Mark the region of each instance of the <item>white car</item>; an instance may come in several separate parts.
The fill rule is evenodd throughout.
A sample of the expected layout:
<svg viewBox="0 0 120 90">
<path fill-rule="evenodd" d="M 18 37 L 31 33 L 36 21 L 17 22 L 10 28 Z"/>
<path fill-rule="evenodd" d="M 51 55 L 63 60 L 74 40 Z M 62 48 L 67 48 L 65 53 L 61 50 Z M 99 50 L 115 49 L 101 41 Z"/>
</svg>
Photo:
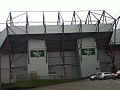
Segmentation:
<svg viewBox="0 0 120 90">
<path fill-rule="evenodd" d="M 95 74 L 91 76 L 90 75 L 90 80 L 101 80 L 112 79 L 113 78 L 113 74 L 110 72 L 99 72 Z"/>
</svg>

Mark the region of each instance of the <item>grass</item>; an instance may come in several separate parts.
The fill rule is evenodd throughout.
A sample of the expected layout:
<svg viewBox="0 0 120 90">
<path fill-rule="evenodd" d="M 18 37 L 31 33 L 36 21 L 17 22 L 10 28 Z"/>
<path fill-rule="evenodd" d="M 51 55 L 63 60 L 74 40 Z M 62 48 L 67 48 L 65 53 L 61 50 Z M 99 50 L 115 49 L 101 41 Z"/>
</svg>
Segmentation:
<svg viewBox="0 0 120 90">
<path fill-rule="evenodd" d="M 27 80 L 25 81 L 21 81 L 11 84 L 7 84 L 3 85 L 3 90 L 12 90 L 25 89 L 31 88 L 40 87 L 52 85 L 63 83 L 68 82 L 75 81 L 73 80 Z"/>
</svg>

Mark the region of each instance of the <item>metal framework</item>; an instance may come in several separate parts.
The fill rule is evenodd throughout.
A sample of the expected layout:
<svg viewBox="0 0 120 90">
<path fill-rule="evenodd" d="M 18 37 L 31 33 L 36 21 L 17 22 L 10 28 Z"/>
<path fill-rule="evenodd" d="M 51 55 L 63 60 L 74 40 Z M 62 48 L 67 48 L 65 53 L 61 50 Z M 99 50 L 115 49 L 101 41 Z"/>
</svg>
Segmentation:
<svg viewBox="0 0 120 90">
<path fill-rule="evenodd" d="M 114 20 L 114 24 L 115 22 L 114 27 L 114 31 L 113 40 L 114 41 L 110 42 L 110 46 L 109 50 L 111 58 L 112 62 L 111 60 L 112 66 L 112 71 L 115 72 L 116 72 L 117 68 L 115 63 L 116 59 L 116 51 L 119 51 L 120 50 L 118 46 L 120 45 L 118 44 L 117 43 L 116 38 L 117 36 L 116 35 L 119 24 L 120 15 L 118 18 Z M 119 65 L 119 67 L 120 67 L 120 66 Z"/>
<path fill-rule="evenodd" d="M 2 89 L 2 85 L 1 78 L 1 52 L 0 54 L 0 90 Z"/>
<path fill-rule="evenodd" d="M 64 70 L 64 79 L 66 79 L 66 66 L 69 65 L 76 66 L 78 65 L 69 64 L 65 63 L 65 53 L 64 46 L 65 41 L 64 30 L 64 25 L 68 24 L 71 25 L 75 24 L 78 25 L 79 31 L 79 35 L 77 36 L 81 39 L 80 42 L 77 42 L 81 45 L 79 46 L 82 47 L 82 36 L 80 35 L 82 32 L 82 24 L 94 24 L 96 25 L 96 29 L 98 34 L 97 35 L 96 40 L 99 43 L 99 39 L 98 38 L 100 37 L 99 32 L 99 24 L 105 24 L 113 22 L 112 23 L 111 29 L 112 28 L 114 27 L 115 34 L 114 37 L 114 44 L 115 46 L 116 38 L 116 30 L 117 24 L 119 20 L 119 18 L 118 17 L 117 22 L 115 18 L 114 18 L 109 14 L 106 11 L 102 10 L 94 10 L 88 11 L 89 10 L 85 10 L 81 11 L 12 11 L 10 12 L 6 22 L 7 36 L 7 43 L 8 49 L 10 70 L 9 69 L 10 75 L 9 81 L 11 82 L 12 76 L 13 76 L 12 69 L 15 68 L 22 68 L 22 66 L 20 67 L 12 67 L 12 62 L 14 62 L 14 58 L 13 45 L 11 43 L 11 38 L 9 36 L 9 28 L 16 36 L 16 33 L 9 27 L 11 26 L 15 26 L 15 27 L 20 24 L 20 25 L 24 25 L 26 28 L 26 40 L 27 46 L 28 46 L 28 39 L 29 41 L 28 34 L 28 28 L 30 24 L 32 25 L 36 24 L 43 25 L 44 27 L 44 36 L 46 48 L 46 63 L 48 63 L 47 57 L 48 57 L 47 51 L 48 53 L 47 42 L 47 37 L 46 26 L 47 24 L 51 24 L 60 25 L 62 29 L 61 42 L 61 47 L 60 51 L 61 59 L 63 63 L 64 64 L 50 65 L 49 68 L 52 67 L 63 66 Z M 29 14 L 32 13 L 41 13 L 42 19 L 43 20 L 37 21 L 30 21 Z M 57 20 L 55 21 L 47 21 L 47 19 L 45 17 L 45 13 L 57 13 Z M 111 55 L 110 55 L 113 67 L 113 71 L 114 71 L 115 65 L 115 50 L 113 47 L 111 50 L 110 48 Z M 71 13 L 72 15 L 72 20 L 66 20 L 64 16 L 64 13 Z M 83 14 L 80 13 L 85 13 L 84 15 L 88 14 L 85 20 L 83 20 L 79 17 Z M 17 18 L 24 16 L 25 14 L 25 20 L 21 21 L 16 21 Z M 99 57 L 99 44 L 97 46 L 98 52 L 97 60 Z M 15 13 L 17 13 L 18 14 L 14 16 L 11 15 Z M 80 57 L 82 61 L 82 54 Z M 16 59 L 16 60 L 20 58 L 21 56 Z M 109 45 L 106 45 L 106 49 L 107 47 Z M 29 61 L 29 56 L 28 58 L 28 63 Z M 27 48 L 28 51 L 28 48 L 29 47 L 25 47 Z M 29 52 L 27 51 L 25 50 L 25 52 Z M 53 15 L 52 17 L 54 17 Z M 68 15 L 69 17 L 69 14 Z"/>
</svg>

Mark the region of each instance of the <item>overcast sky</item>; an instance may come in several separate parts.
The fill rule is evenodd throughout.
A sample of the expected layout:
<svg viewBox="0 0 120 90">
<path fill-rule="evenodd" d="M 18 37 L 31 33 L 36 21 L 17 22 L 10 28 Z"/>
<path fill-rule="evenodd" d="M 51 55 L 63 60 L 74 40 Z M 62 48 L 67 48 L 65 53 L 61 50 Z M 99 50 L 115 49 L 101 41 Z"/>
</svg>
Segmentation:
<svg viewBox="0 0 120 90">
<path fill-rule="evenodd" d="M 20 10 L 25 11 L 50 11 L 48 10 L 53 11 L 72 11 L 76 10 L 74 11 L 81 10 L 105 10 L 109 13 L 116 18 L 120 15 L 120 0 L 0 0 L 0 23 L 5 23 L 6 20 L 9 12 L 12 11 L 22 11 Z"/>
</svg>

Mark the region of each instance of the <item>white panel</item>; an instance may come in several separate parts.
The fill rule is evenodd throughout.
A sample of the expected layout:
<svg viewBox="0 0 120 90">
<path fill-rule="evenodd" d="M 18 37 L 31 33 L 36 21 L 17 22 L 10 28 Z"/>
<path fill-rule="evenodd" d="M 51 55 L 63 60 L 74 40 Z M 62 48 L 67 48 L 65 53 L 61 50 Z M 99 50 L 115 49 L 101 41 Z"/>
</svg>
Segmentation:
<svg viewBox="0 0 120 90">
<path fill-rule="evenodd" d="M 8 55 L 1 55 L 1 79 L 3 80 L 0 80 L 4 83 L 8 83 L 9 81 L 9 59 Z"/>
<path fill-rule="evenodd" d="M 19 34 L 26 34 L 26 27 L 24 26 L 11 26 L 7 29 L 9 30 L 9 34 L 14 34 L 12 35 Z"/>
<path fill-rule="evenodd" d="M 82 24 L 82 32 L 97 32 L 97 28 L 96 24 Z M 111 22 L 110 24 L 99 24 L 99 31 L 102 32 L 106 32 L 107 30 L 107 32 L 113 29 L 111 28 L 112 26 Z"/>
<path fill-rule="evenodd" d="M 82 73 L 82 77 L 85 77 L 93 74 L 99 71 L 99 70 L 96 69 L 99 68 L 99 61 L 98 63 L 96 55 L 92 55 L 90 56 L 82 56 L 81 67 Z"/>
<path fill-rule="evenodd" d="M 29 49 L 34 49 L 32 50 L 37 49 L 45 49 L 45 41 L 44 40 L 40 40 L 33 39 L 29 40 Z"/>
<path fill-rule="evenodd" d="M 1 69 L 1 82 L 5 83 L 9 83 L 9 70 L 7 69 Z"/>
<path fill-rule="evenodd" d="M 31 59 L 33 60 L 29 59 L 30 60 L 28 66 L 28 73 L 30 74 L 31 71 L 36 71 L 38 76 L 48 76 L 48 67 L 46 66 L 48 66 L 46 62 L 45 58 L 33 58 Z"/>
<path fill-rule="evenodd" d="M 89 37 L 87 38 L 83 38 L 82 41 L 82 48 L 89 47 L 95 47 L 96 45 L 94 38 Z"/>
<path fill-rule="evenodd" d="M 26 34 L 26 27 L 24 26 L 11 26 L 9 29 L 9 34 Z M 45 33 L 44 28 L 44 26 L 28 26 L 28 33 L 31 34 L 44 34 Z"/>
<path fill-rule="evenodd" d="M 26 26 L 11 26 L 7 29 L 9 30 L 9 34 L 26 34 Z M 42 25 L 38 26 L 40 25 L 35 25 L 37 26 L 28 26 L 28 33 L 31 34 L 44 34 L 45 33 L 44 26 Z M 46 25 L 46 32 L 49 33 L 62 33 L 62 26 L 60 25 Z M 79 32 L 79 28 L 78 25 L 64 25 L 64 32 L 67 33 L 78 33 Z M 97 24 L 82 24 L 82 32 L 97 32 L 96 25 Z M 111 24 L 100 24 L 99 27 L 100 32 L 104 32 L 103 31 L 105 32 L 110 30 L 111 28 L 112 30 L 111 26 L 112 28 Z"/>
<path fill-rule="evenodd" d="M 95 50 L 95 55 L 83 55 L 81 56 L 80 39 L 79 41 L 78 39 L 79 44 L 78 42 L 79 51 L 79 55 L 81 59 L 82 57 L 82 60 L 80 60 L 81 71 L 82 73 L 82 77 L 86 77 L 95 73 L 99 71 L 99 70 L 96 69 L 99 68 L 99 61 L 97 61 L 97 54 L 96 43 L 94 39 L 95 38 L 87 37 L 87 38 L 83 38 L 82 41 L 82 49 L 87 48 L 94 48 Z"/>
<path fill-rule="evenodd" d="M 45 41 L 43 40 L 35 40 L 31 39 L 33 40 L 29 40 L 28 46 L 29 50 L 29 58 L 28 71 L 29 75 L 31 71 L 36 71 L 38 76 L 48 76 L 48 63 L 46 63 L 46 56 Z M 45 55 L 42 57 L 31 57 L 30 55 L 30 51 L 33 50 L 44 50 Z"/>
<path fill-rule="evenodd" d="M 62 27 L 59 25 L 47 25 L 46 27 L 47 33 L 62 33 Z"/>
<path fill-rule="evenodd" d="M 1 32 L 0 33 L 0 47 L 1 47 L 3 43 L 7 36 L 7 32 L 6 29 Z"/>
<path fill-rule="evenodd" d="M 2 60 L 1 63 L 2 63 L 1 66 L 3 68 L 9 68 L 9 59 L 8 55 L 3 55 L 2 53 L 1 60 Z"/>
<path fill-rule="evenodd" d="M 45 33 L 44 26 L 29 26 L 28 29 L 28 33 L 31 34 L 44 34 Z"/>
<path fill-rule="evenodd" d="M 120 44 L 120 29 L 119 29 L 117 30 L 116 31 L 116 44 Z M 115 32 L 113 32 L 111 40 L 113 41 L 111 42 L 114 42 L 114 38 Z"/>
<path fill-rule="evenodd" d="M 96 25 L 94 24 L 82 24 L 82 32 L 96 32 Z"/>
<path fill-rule="evenodd" d="M 112 30 L 112 26 L 113 28 L 112 24 L 100 24 L 99 27 L 99 31 L 102 32 L 106 32 L 107 30 L 107 32 Z"/>
<path fill-rule="evenodd" d="M 64 28 L 64 32 L 67 33 L 78 33 L 79 31 L 78 25 L 65 25 Z"/>
</svg>

